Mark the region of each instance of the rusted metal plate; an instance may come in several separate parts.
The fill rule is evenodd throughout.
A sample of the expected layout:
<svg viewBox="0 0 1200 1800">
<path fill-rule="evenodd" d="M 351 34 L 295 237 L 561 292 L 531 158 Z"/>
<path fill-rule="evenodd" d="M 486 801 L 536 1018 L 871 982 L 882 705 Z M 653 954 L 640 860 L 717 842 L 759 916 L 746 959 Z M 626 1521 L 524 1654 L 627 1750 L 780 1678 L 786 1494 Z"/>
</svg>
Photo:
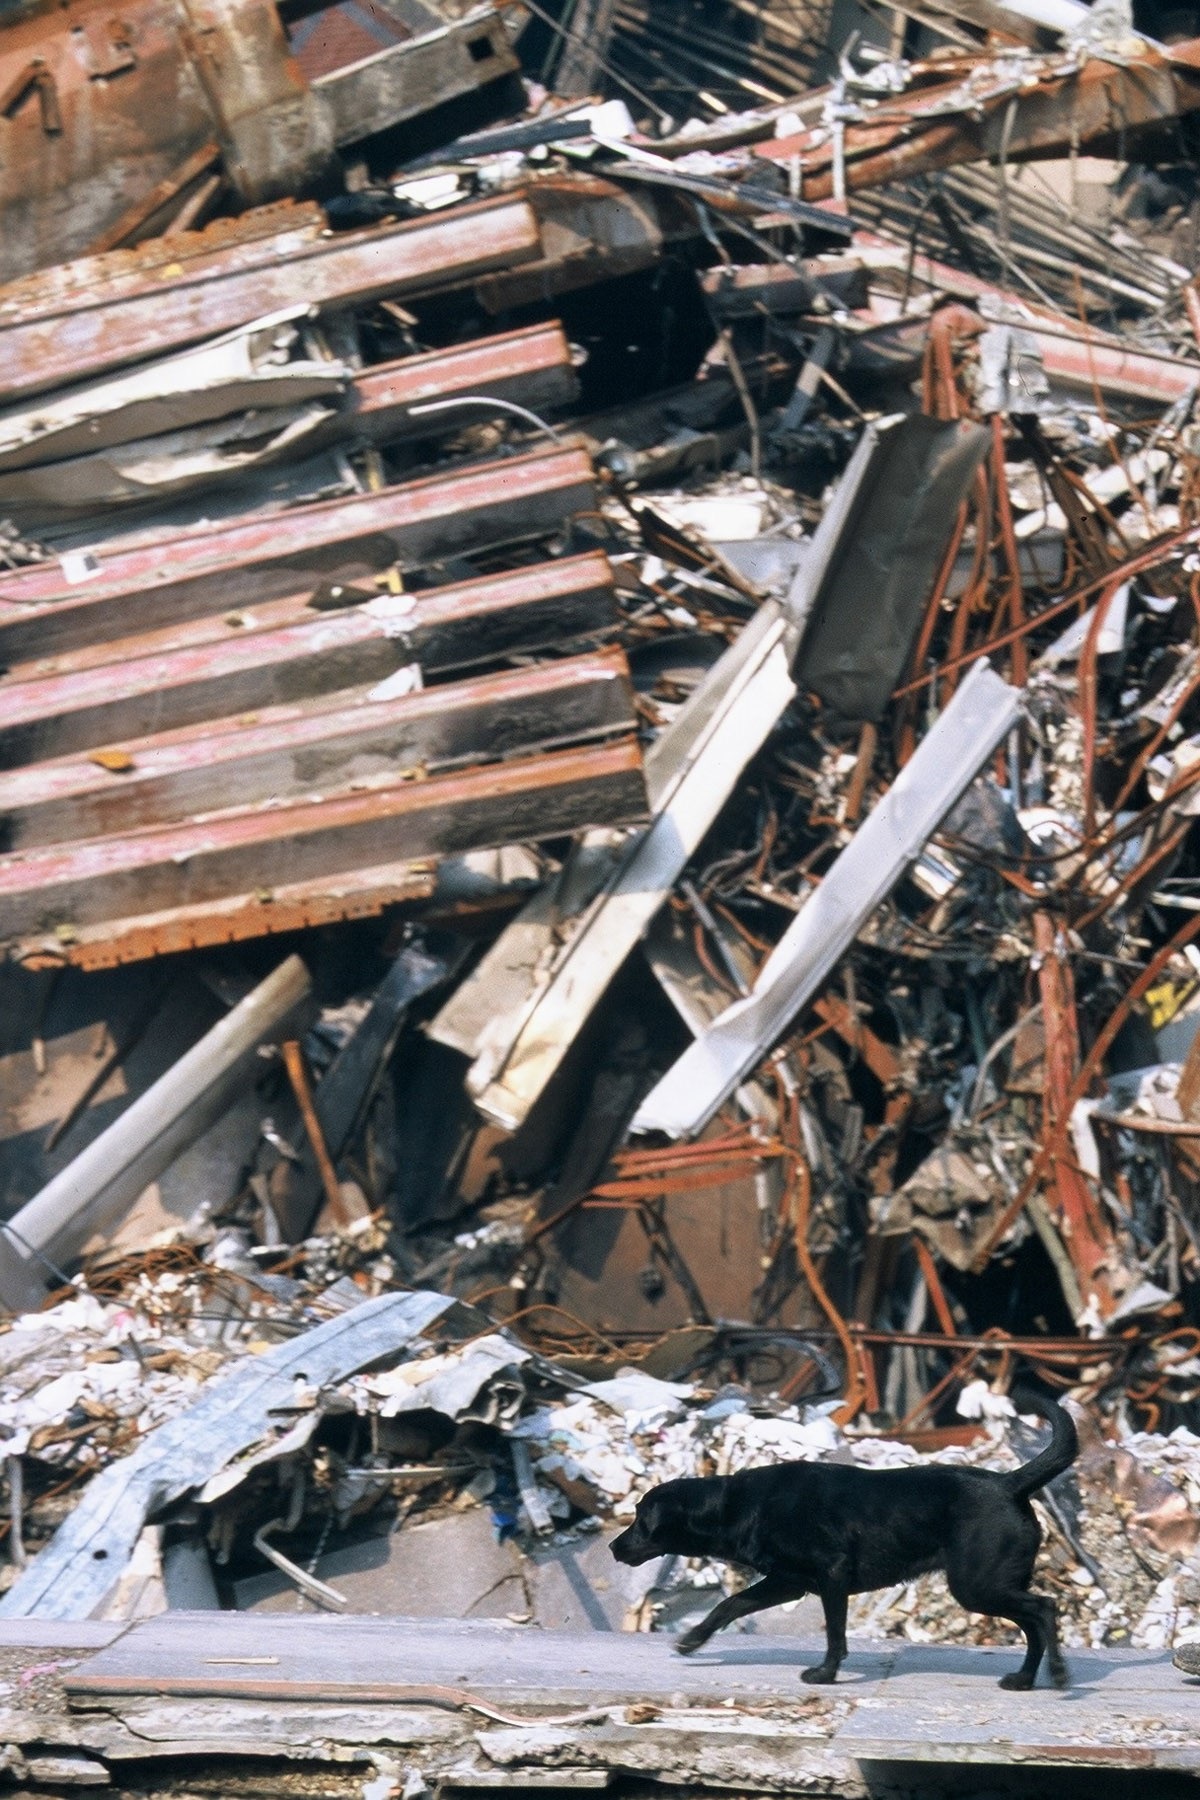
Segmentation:
<svg viewBox="0 0 1200 1800">
<path fill-rule="evenodd" d="M 226 331 L 273 311 L 305 302 L 321 307 L 431 291 L 497 269 L 509 269 L 539 255 L 540 239 L 535 215 L 524 201 L 503 199 L 462 208 L 442 217 L 295 243 L 282 252 L 272 239 L 257 240 L 186 263 L 167 263 L 152 282 L 125 275 L 111 299 L 87 284 L 85 274 L 68 287 L 69 300 L 57 307 L 31 305 L 27 281 L 17 291 L 0 289 L 0 363 L 10 398 L 65 384 Z M 51 294 L 63 292 L 61 283 L 49 283 Z"/>
<path fill-rule="evenodd" d="M 645 815 L 644 778 L 636 739 L 515 760 L 421 781 L 398 778 L 367 793 L 340 794 L 309 804 L 270 806 L 67 848 L 52 846 L 0 858 L 0 937 L 7 941 L 124 919 L 171 907 L 197 904 L 242 892 L 263 894 L 278 882 L 310 880 L 377 863 L 387 854 L 412 860 L 555 835 L 593 824 L 631 822 Z"/>
<path fill-rule="evenodd" d="M 96 551 L 88 578 L 71 583 L 58 562 L 39 564 L 0 578 L 0 663 L 9 666 L 124 635 L 295 592 L 306 581 L 378 571 L 396 562 L 409 569 L 445 557 L 532 538 L 559 528 L 567 517 L 596 504 L 591 462 L 580 449 L 565 447 L 478 465 L 370 494 L 309 505 L 288 511 L 285 531 L 275 515 L 201 526 L 167 539 Z"/>
<path fill-rule="evenodd" d="M 518 67 L 502 18 L 489 3 L 452 18 L 424 0 L 408 0 L 403 16 L 342 0 L 308 10 L 286 30 L 274 0 L 125 0 L 118 12 L 109 0 L 70 0 L 28 7 L 0 33 L 0 96 L 3 100 L 4 156 L 0 168 L 0 280 L 166 227 L 203 182 L 215 176 L 243 206 L 305 190 L 334 165 L 335 150 L 510 74 Z"/>
<path fill-rule="evenodd" d="M 114 770 L 82 756 L 0 775 L 0 809 L 11 850 L 128 832 L 212 811 L 215 796 L 221 809 L 310 796 L 318 790 L 379 782 L 404 770 L 421 777 L 448 767 L 633 732 L 637 724 L 624 652 L 614 649 L 375 700 L 365 690 L 215 722 L 209 711 L 201 724 L 121 743 L 127 761 Z M 173 695 L 167 698 L 172 719 L 182 711 Z"/>
<path fill-rule="evenodd" d="M 358 56 L 313 78 L 313 90 L 325 106 L 337 144 L 351 143 L 429 111 L 434 107 L 517 71 L 520 67 L 499 13 L 490 5 L 476 6 L 464 17 L 448 22 L 430 7 L 407 2 L 410 23 L 427 14 L 428 30 L 420 36 L 385 48 L 365 45 L 360 35 Z M 339 54 L 351 47 L 348 41 L 337 47 Z M 339 7 L 328 7 L 325 15 L 342 11 Z M 390 17 L 379 9 L 371 9 L 376 16 Z"/>
<path fill-rule="evenodd" d="M 70 5 L 30 8 L 0 34 L 0 92 L 4 97 L 4 153 L 0 168 L 0 272 L 6 277 L 81 253 L 209 143 L 216 144 L 228 180 L 244 204 L 302 190 L 331 160 L 335 142 L 328 110 L 309 88 L 290 53 L 276 6 L 268 0 L 126 0 L 119 9 L 105 0 L 71 0 Z"/>
</svg>

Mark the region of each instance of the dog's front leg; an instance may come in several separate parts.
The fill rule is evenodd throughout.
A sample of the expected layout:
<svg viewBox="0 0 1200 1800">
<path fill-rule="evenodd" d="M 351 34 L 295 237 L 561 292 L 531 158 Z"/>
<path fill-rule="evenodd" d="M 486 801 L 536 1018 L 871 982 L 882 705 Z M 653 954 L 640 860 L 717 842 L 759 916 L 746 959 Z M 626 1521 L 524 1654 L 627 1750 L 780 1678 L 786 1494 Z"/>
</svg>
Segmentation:
<svg viewBox="0 0 1200 1800">
<path fill-rule="evenodd" d="M 839 1668 L 848 1653 L 845 1633 L 848 1605 L 848 1592 L 842 1588 L 827 1587 L 819 1590 L 824 1613 L 826 1633 L 826 1653 L 822 1663 L 801 1672 L 801 1679 L 810 1684 L 830 1684 L 836 1681 Z"/>
<path fill-rule="evenodd" d="M 778 1577 L 768 1576 L 720 1602 L 701 1622 L 678 1638 L 674 1647 L 678 1654 L 688 1655 L 700 1648 L 715 1632 L 743 1617 L 760 1610 L 801 1598 L 809 1590 Z"/>
</svg>

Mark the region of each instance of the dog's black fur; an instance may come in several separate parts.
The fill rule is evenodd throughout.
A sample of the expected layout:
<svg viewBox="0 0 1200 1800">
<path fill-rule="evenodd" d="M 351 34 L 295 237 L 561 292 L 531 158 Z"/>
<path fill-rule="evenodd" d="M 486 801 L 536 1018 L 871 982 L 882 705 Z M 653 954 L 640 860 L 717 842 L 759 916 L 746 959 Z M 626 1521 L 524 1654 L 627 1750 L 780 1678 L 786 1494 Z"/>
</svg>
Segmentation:
<svg viewBox="0 0 1200 1800">
<path fill-rule="evenodd" d="M 875 1471 L 828 1463 L 793 1462 L 741 1471 L 728 1477 L 674 1479 L 649 1491 L 638 1504 L 634 1521 L 610 1546 L 617 1560 L 634 1566 L 662 1554 L 712 1558 L 749 1566 L 762 1579 L 724 1600 L 674 1645 L 681 1654 L 691 1654 L 724 1626 L 757 1611 L 815 1593 L 822 1600 L 827 1635 L 824 1661 L 802 1672 L 806 1682 L 832 1683 L 847 1652 L 845 1628 L 849 1595 L 910 1580 L 929 1570 L 944 1570 L 951 1593 L 966 1609 L 1011 1619 L 1023 1630 L 1028 1648 L 1022 1667 L 1000 1680 L 1004 1689 L 1030 1689 L 1045 1654 L 1054 1686 L 1068 1686 L 1068 1674 L 1059 1646 L 1055 1604 L 1029 1588 L 1042 1533 L 1028 1498 L 1070 1465 L 1079 1450 L 1075 1426 L 1064 1409 L 1038 1395 L 1021 1393 L 1017 1407 L 1036 1411 L 1052 1425 L 1051 1441 L 1035 1459 L 1008 1474 L 947 1465 Z"/>
</svg>

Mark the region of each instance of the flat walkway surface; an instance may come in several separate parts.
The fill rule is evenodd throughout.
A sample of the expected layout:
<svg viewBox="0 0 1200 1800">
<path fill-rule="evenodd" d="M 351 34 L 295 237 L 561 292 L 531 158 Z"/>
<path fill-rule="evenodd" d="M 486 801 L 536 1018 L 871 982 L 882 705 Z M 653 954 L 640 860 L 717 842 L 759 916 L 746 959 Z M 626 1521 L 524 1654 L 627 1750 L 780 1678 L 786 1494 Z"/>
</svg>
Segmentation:
<svg viewBox="0 0 1200 1800">
<path fill-rule="evenodd" d="M 465 1709 L 478 1744 L 535 1764 L 553 1749 L 555 1766 L 630 1766 L 628 1755 L 606 1755 L 604 1746 L 674 1732 L 754 1739 L 757 1757 L 777 1743 L 780 1755 L 795 1755 L 797 1738 L 842 1760 L 1061 1765 L 1200 1771 L 1200 1685 L 1173 1668 L 1169 1654 L 1109 1651 L 1069 1653 L 1072 1688 L 1013 1693 L 998 1689 L 998 1678 L 1020 1662 L 1018 1650 L 967 1650 L 858 1642 L 834 1688 L 803 1685 L 798 1671 L 821 1656 L 819 1642 L 724 1634 L 688 1660 L 674 1654 L 667 1634 L 553 1633 L 502 1622 L 210 1613 L 169 1614 L 133 1625 L 71 1669 L 64 1683 L 73 1706 L 102 1706 L 119 1716 L 140 1697 L 282 1706 L 355 1703 L 372 1707 Z M 606 1708 L 609 1717 L 575 1722 L 562 1715 Z"/>
</svg>

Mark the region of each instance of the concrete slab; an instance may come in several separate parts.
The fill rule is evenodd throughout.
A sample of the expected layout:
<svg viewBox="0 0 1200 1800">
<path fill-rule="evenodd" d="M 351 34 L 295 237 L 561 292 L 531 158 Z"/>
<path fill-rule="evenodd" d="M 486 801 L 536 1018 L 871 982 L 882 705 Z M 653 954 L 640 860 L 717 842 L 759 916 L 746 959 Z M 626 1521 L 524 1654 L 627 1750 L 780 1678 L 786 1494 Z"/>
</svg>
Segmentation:
<svg viewBox="0 0 1200 1800">
<path fill-rule="evenodd" d="M 458 1708 L 487 1756 L 508 1766 L 647 1772 L 669 1754 L 674 1779 L 689 1766 L 702 1781 L 742 1764 L 768 1787 L 793 1783 L 796 1756 L 835 1759 L 840 1770 L 874 1762 L 1200 1772 L 1196 1690 L 1161 1653 L 1093 1652 L 1076 1657 L 1072 1689 L 1009 1693 L 995 1684 L 1018 1660 L 1013 1650 L 967 1650 L 857 1641 L 836 1687 L 812 1689 L 799 1681 L 800 1668 L 819 1659 L 820 1640 L 731 1637 L 686 1660 L 674 1654 L 668 1637 L 597 1629 L 549 1631 L 493 1618 L 274 1617 L 171 1613 L 139 1624 L 65 1676 L 71 1703 L 121 1710 L 153 1694 L 159 1704 L 187 1700 L 193 1715 L 201 1702 L 274 1705 L 293 1718 L 302 1706 L 393 1706 L 411 1744 L 414 1705 Z M 472 1711 L 500 1722 L 480 1736 Z M 553 1579 L 569 1581 L 560 1565 Z"/>
</svg>

